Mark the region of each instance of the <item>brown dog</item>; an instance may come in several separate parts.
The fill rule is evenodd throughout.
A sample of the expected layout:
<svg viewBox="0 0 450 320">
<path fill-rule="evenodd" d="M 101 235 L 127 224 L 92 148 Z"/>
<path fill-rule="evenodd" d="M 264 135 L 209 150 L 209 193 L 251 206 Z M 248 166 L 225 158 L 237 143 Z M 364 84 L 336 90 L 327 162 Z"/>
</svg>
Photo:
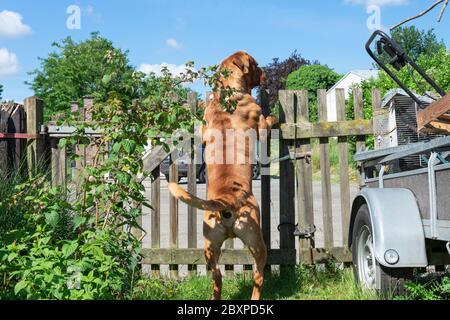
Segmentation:
<svg viewBox="0 0 450 320">
<path fill-rule="evenodd" d="M 267 253 L 260 227 L 260 212 L 258 204 L 252 192 L 252 160 L 254 153 L 254 146 L 262 130 L 268 130 L 278 122 L 275 117 L 265 118 L 262 114 L 261 108 L 250 94 L 252 88 L 259 86 L 264 79 L 264 71 L 258 67 L 254 58 L 244 52 L 237 52 L 225 60 L 220 67 L 230 69 L 231 75 L 226 79 L 221 79 L 222 85 L 233 89 L 239 92 L 232 97 L 237 103 L 235 111 L 231 114 L 222 110 L 219 100 L 219 96 L 216 92 L 205 110 L 204 119 L 207 124 L 202 130 L 203 134 L 203 140 L 206 145 L 206 159 L 208 167 L 208 201 L 198 198 L 188 193 L 178 185 L 174 183 L 169 183 L 169 189 L 173 196 L 191 206 L 205 210 L 204 217 L 204 240 L 205 258 L 213 274 L 214 290 L 213 299 L 221 299 L 222 277 L 218 264 L 222 245 L 226 239 L 239 237 L 249 249 L 255 260 L 254 283 L 252 299 L 260 299 L 263 280 L 263 273 L 267 257 Z"/>
</svg>

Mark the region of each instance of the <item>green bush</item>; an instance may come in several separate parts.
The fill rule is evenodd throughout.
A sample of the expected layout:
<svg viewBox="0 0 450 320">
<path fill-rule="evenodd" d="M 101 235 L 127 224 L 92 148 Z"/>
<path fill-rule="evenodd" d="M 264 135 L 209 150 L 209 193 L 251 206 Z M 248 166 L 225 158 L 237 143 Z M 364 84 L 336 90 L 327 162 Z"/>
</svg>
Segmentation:
<svg viewBox="0 0 450 320">
<path fill-rule="evenodd" d="M 395 298 L 399 300 L 450 300 L 450 277 L 446 276 L 430 276 L 423 279 L 420 279 L 413 282 L 409 282 L 405 284 L 405 285 L 409 293 L 405 296 Z"/>
<path fill-rule="evenodd" d="M 310 120 L 314 122 L 318 120 L 317 101 L 317 90 L 322 89 L 330 89 L 342 76 L 326 66 L 320 65 L 313 65 L 309 66 L 304 66 L 293 72 L 287 77 L 286 84 L 286 90 L 309 90 Z"/>
<path fill-rule="evenodd" d="M 132 287 L 132 276 L 137 264 L 137 251 L 131 249 L 137 247 L 135 241 L 126 233 L 118 230 L 94 228 L 92 224 L 83 224 L 87 217 L 80 216 L 69 203 L 62 189 L 52 188 L 44 175 L 39 175 L 22 183 L 3 185 L 0 189 L 2 195 L 6 196 L 0 204 L 0 217 L 9 223 L 1 225 L 0 240 L 0 275 L 3 280 L 0 284 L 0 299 L 102 299 L 125 298 Z"/>
</svg>

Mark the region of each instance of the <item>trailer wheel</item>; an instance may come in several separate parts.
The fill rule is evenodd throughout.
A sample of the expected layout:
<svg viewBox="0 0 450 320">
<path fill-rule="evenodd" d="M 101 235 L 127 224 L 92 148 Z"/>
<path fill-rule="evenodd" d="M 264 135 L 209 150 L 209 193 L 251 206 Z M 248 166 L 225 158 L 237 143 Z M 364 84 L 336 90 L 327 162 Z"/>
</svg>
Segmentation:
<svg viewBox="0 0 450 320">
<path fill-rule="evenodd" d="M 405 282 L 413 277 L 414 268 L 388 268 L 379 264 L 375 257 L 373 245 L 372 228 L 368 207 L 365 203 L 359 209 L 355 218 L 353 231 L 352 246 L 353 269 L 356 282 L 363 288 L 375 291 L 385 298 L 406 294 Z"/>
</svg>

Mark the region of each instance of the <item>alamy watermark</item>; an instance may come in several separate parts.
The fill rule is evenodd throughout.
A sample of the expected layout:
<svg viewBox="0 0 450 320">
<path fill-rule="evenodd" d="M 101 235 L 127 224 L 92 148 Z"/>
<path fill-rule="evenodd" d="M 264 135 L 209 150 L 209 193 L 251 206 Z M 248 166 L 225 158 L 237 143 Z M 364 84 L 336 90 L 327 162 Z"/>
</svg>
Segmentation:
<svg viewBox="0 0 450 320">
<path fill-rule="evenodd" d="M 69 7 L 68 5 L 66 12 L 69 16 L 66 21 L 66 27 L 70 30 L 77 30 L 81 29 L 81 9 L 79 6 L 75 5 L 70 5 Z"/>
<path fill-rule="evenodd" d="M 179 131 L 171 136 L 170 142 L 177 146 L 178 151 L 173 154 L 173 161 L 180 160 L 185 164 L 193 164 L 191 156 L 195 152 L 195 165 L 201 165 L 204 163 L 208 165 L 261 165 L 261 175 L 269 175 L 270 171 L 269 164 L 277 159 L 270 159 L 270 153 L 268 149 L 268 139 L 278 139 L 279 133 L 277 128 L 269 131 L 264 129 L 259 130 L 251 129 L 244 130 L 240 129 L 222 129 L 207 128 L 202 132 L 198 126 L 194 138 L 193 150 L 191 140 L 191 134 L 186 131 Z M 169 143 L 169 141 L 164 142 Z"/>
</svg>

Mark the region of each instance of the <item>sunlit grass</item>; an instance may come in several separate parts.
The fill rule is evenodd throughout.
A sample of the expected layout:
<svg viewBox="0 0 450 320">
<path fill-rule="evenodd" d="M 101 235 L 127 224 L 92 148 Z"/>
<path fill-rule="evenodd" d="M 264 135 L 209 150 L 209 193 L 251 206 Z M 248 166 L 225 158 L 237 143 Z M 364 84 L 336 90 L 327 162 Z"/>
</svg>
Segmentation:
<svg viewBox="0 0 450 320">
<path fill-rule="evenodd" d="M 379 298 L 373 293 L 365 292 L 355 285 L 351 268 L 341 270 L 328 266 L 323 272 L 314 267 L 298 266 L 292 273 L 282 278 L 277 274 L 267 277 L 264 286 L 262 298 L 268 300 L 373 300 Z M 171 280 L 163 278 L 146 278 L 139 281 L 134 292 L 134 299 L 157 300 L 209 300 L 212 292 L 212 279 L 202 276 L 196 276 L 182 280 Z M 231 279 L 224 279 L 222 298 L 226 300 L 246 300 L 250 298 L 252 290 L 252 280 L 240 274 Z"/>
</svg>

